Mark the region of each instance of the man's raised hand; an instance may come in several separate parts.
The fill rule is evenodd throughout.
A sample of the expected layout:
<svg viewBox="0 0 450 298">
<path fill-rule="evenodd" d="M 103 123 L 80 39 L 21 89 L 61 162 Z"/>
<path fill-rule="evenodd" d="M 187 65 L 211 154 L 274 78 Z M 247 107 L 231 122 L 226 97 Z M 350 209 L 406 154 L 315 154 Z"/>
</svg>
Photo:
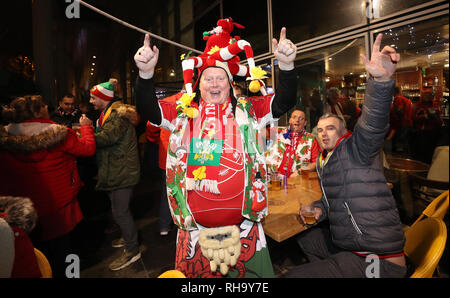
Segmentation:
<svg viewBox="0 0 450 298">
<path fill-rule="evenodd" d="M 153 77 L 155 67 L 157 63 L 159 55 L 159 49 L 155 45 L 151 49 L 150 42 L 150 35 L 146 33 L 143 46 L 139 48 L 134 57 L 135 63 L 139 70 L 139 76 L 144 79 L 149 79 Z"/>
<path fill-rule="evenodd" d="M 360 55 L 366 68 L 366 71 L 377 81 L 386 81 L 390 80 L 392 76 L 395 72 L 397 64 L 400 60 L 400 56 L 393 47 L 386 46 L 380 51 L 381 42 L 382 38 L 382 34 L 378 34 L 378 35 L 373 45 L 372 51 L 372 55 L 370 61 L 368 60 L 366 56 L 362 54 Z"/>
<path fill-rule="evenodd" d="M 284 27 L 281 29 L 279 41 L 274 38 L 272 41 L 272 48 L 273 52 L 279 63 L 279 68 L 282 70 L 290 70 L 294 69 L 294 61 L 296 56 L 296 52 L 297 48 L 289 39 L 286 39 L 286 28 Z"/>
</svg>

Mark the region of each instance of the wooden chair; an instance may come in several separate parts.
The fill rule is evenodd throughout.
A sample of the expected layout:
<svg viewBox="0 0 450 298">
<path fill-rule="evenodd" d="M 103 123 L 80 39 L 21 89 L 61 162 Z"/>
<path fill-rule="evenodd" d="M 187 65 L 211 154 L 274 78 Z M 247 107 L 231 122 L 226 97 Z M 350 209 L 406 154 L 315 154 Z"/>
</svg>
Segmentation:
<svg viewBox="0 0 450 298">
<path fill-rule="evenodd" d="M 432 278 L 444 251 L 447 237 L 447 231 L 445 223 L 440 219 L 431 217 L 420 221 L 405 232 L 406 240 L 404 251 L 415 267 L 415 271 L 409 278 Z"/>
<path fill-rule="evenodd" d="M 52 278 L 52 270 L 50 265 L 46 257 L 42 252 L 35 248 L 34 247 L 34 251 L 36 256 L 37 262 L 41 272 L 42 278 Z"/>
</svg>

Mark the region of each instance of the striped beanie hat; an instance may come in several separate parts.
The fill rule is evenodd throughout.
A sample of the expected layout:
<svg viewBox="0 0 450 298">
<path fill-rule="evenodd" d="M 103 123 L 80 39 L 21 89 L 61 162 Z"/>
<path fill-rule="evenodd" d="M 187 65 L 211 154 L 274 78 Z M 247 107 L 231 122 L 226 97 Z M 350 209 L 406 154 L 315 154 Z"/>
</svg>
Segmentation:
<svg viewBox="0 0 450 298">
<path fill-rule="evenodd" d="M 117 79 L 112 78 L 107 82 L 105 82 L 97 85 L 93 87 L 90 91 L 91 94 L 96 96 L 103 100 L 107 101 L 111 101 L 114 97 L 114 91 L 115 87 L 117 84 Z"/>
</svg>

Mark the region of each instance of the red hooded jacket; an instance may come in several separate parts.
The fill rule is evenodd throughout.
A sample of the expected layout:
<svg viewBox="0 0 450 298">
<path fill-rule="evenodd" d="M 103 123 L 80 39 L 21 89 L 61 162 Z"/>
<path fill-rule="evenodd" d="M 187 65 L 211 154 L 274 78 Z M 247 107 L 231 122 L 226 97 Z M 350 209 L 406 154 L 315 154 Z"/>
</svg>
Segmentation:
<svg viewBox="0 0 450 298">
<path fill-rule="evenodd" d="M 79 138 L 73 130 L 49 120 L 41 119 L 36 119 L 19 123 L 14 123 L 4 127 L 0 125 L 0 158 L 2 166 L 0 173 L 0 195 L 5 195 L 29 197 L 33 202 L 38 214 L 40 230 L 40 240 L 44 241 L 56 238 L 70 232 L 82 218 L 82 214 L 76 196 L 83 184 L 79 176 L 76 161 L 76 156 L 89 156 L 95 154 L 96 146 L 93 127 L 85 125 L 81 127 L 82 138 Z"/>
</svg>

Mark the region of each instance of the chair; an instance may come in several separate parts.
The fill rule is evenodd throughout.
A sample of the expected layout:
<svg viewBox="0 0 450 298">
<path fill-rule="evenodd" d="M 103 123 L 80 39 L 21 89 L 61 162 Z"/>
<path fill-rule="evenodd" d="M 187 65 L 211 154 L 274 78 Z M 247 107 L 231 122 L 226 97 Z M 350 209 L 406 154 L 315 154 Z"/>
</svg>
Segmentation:
<svg viewBox="0 0 450 298">
<path fill-rule="evenodd" d="M 181 272 L 177 270 L 169 270 L 165 272 L 158 276 L 158 278 L 186 278 L 186 276 Z"/>
<path fill-rule="evenodd" d="M 446 214 L 448 210 L 449 206 L 449 190 L 447 190 L 434 199 L 432 201 L 425 209 L 419 217 L 411 226 L 412 226 L 426 217 L 431 217 L 438 218 L 442 220 Z"/>
<path fill-rule="evenodd" d="M 52 278 L 52 270 L 50 265 L 46 257 L 42 252 L 35 248 L 34 249 L 34 250 L 39 268 L 41 272 L 42 278 Z"/>
<path fill-rule="evenodd" d="M 404 247 L 404 251 L 415 267 L 415 271 L 409 278 L 431 278 L 439 263 L 445 248 L 447 236 L 447 229 L 445 223 L 440 219 L 431 217 L 420 221 L 407 230 L 405 234 L 406 238 L 406 242 Z"/>
<path fill-rule="evenodd" d="M 432 180 L 426 178 L 418 175 L 410 173 L 408 176 L 414 207 L 414 215 L 419 216 L 428 205 L 433 201 L 436 196 L 444 191 L 449 189 L 449 183 L 440 181 Z M 447 200 L 447 210 L 448 208 L 448 198 Z M 446 211 L 442 212 L 445 214 Z"/>
</svg>

